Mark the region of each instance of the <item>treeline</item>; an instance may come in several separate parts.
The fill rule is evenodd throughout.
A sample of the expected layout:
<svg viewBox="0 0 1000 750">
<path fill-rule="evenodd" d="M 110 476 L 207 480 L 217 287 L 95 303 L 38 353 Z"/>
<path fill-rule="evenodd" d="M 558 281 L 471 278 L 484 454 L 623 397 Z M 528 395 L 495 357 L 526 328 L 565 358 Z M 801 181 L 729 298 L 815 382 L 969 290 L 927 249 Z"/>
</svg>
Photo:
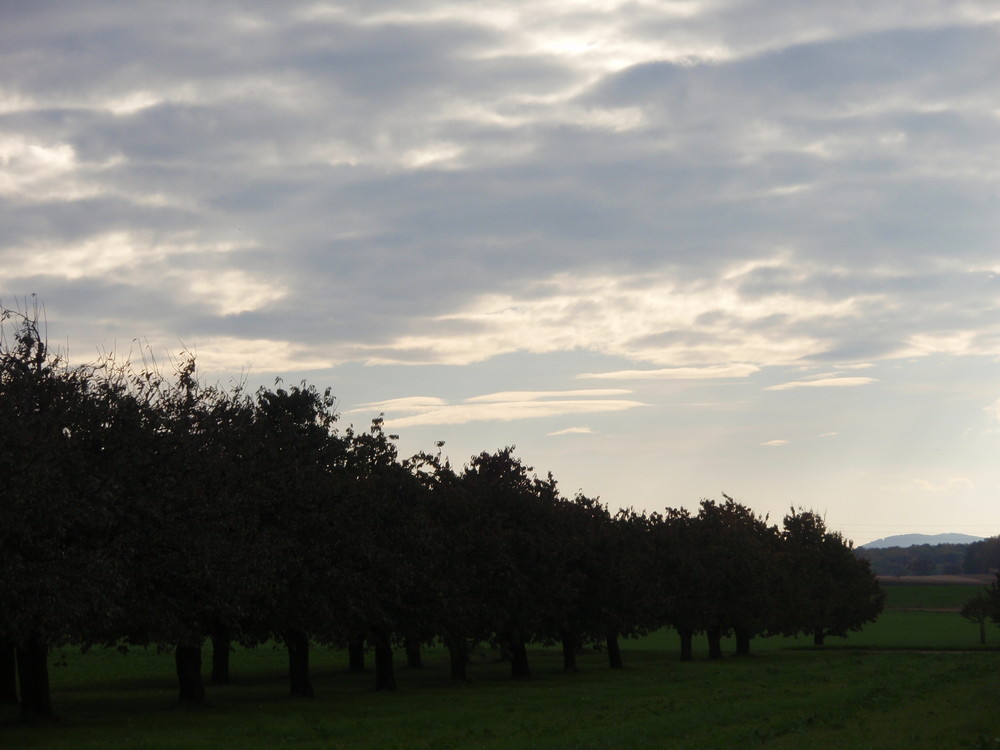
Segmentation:
<svg viewBox="0 0 1000 750">
<path fill-rule="evenodd" d="M 1000 536 L 966 544 L 926 544 L 901 547 L 872 548 L 858 549 L 857 553 L 868 561 L 876 574 L 887 576 L 924 575 L 985 574 L 1000 570 Z"/>
<path fill-rule="evenodd" d="M 283 643 L 288 649 L 290 691 L 310 697 L 309 650 L 315 643 L 347 648 L 352 670 L 363 670 L 366 651 L 374 651 L 376 688 L 394 689 L 393 648 L 404 648 L 409 664 L 419 664 L 421 645 L 437 642 L 449 649 L 452 678 L 465 681 L 470 652 L 479 644 L 493 644 L 509 657 L 513 678 L 530 676 L 527 644 L 562 644 L 566 670 L 573 672 L 578 648 L 590 642 L 606 648 L 611 668 L 622 666 L 617 640 L 669 626 L 681 633 L 682 658 L 691 659 L 694 635 L 706 634 L 712 658 L 721 656 L 721 637 L 735 634 L 738 653 L 749 653 L 751 637 L 775 634 L 844 635 L 878 616 L 884 597 L 867 563 L 814 512 L 792 511 L 779 528 L 732 499 L 702 501 L 697 514 L 675 509 L 649 514 L 627 509 L 613 513 L 594 497 L 562 497 L 552 476 L 540 477 L 508 448 L 474 456 L 458 471 L 436 451 L 402 459 L 379 418 L 367 430 L 337 429 L 334 398 L 308 384 L 246 392 L 241 388 L 204 387 L 196 378 L 194 360 L 183 361 L 172 378 L 111 360 L 71 368 L 48 350 L 35 319 L 5 311 L 0 355 L 0 700 L 19 701 L 24 718 L 52 716 L 46 660 L 53 646 L 154 646 L 174 651 L 181 701 L 203 701 L 202 647 L 212 644 L 211 680 L 225 682 L 231 644 Z"/>
</svg>

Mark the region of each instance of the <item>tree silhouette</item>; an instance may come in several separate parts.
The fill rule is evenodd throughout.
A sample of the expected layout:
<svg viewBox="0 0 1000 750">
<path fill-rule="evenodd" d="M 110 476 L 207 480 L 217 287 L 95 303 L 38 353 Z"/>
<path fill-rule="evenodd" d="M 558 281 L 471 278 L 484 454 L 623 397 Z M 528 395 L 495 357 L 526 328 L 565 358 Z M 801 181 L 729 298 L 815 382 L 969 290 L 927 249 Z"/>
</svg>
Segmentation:
<svg viewBox="0 0 1000 750">
<path fill-rule="evenodd" d="M 865 623 L 874 621 L 882 610 L 885 596 L 867 561 L 854 553 L 853 546 L 838 533 L 827 530 L 823 518 L 813 511 L 794 510 L 784 517 L 780 555 L 781 584 L 782 594 L 775 609 L 777 617 L 772 627 L 775 631 L 790 635 L 800 632 L 813 634 L 814 645 L 823 645 L 827 636 L 846 636 L 849 632 L 860 630 Z"/>
<path fill-rule="evenodd" d="M 971 622 L 976 623 L 979 627 L 980 644 L 985 646 L 987 642 L 986 633 L 986 623 L 990 618 L 990 602 L 984 592 L 979 592 L 976 596 L 971 598 L 964 603 L 960 611 L 960 615 Z"/>
<path fill-rule="evenodd" d="M 99 365 L 72 367 L 48 349 L 37 316 L 2 310 L 0 314 L 0 545 L 5 558 L 0 573 L 0 642 L 15 648 L 22 717 L 29 720 L 53 718 L 47 667 L 48 647 L 64 643 L 93 644 L 105 636 L 119 610 L 118 602 L 124 567 L 113 551 L 123 506 L 120 488 L 120 459 L 115 450 L 128 438 L 120 418 L 127 400 L 113 382 L 100 377 Z"/>
<path fill-rule="evenodd" d="M 342 589 L 337 518 L 342 513 L 344 443 L 332 432 L 336 417 L 333 396 L 303 382 L 300 386 L 258 390 L 253 432 L 259 453 L 253 460 L 249 501 L 257 529 L 258 579 L 254 601 L 249 608 L 247 631 L 252 640 L 280 639 L 288 648 L 290 693 L 299 697 L 312 697 L 314 693 L 309 673 L 310 632 L 328 630 L 343 603 L 337 600 Z"/>
</svg>

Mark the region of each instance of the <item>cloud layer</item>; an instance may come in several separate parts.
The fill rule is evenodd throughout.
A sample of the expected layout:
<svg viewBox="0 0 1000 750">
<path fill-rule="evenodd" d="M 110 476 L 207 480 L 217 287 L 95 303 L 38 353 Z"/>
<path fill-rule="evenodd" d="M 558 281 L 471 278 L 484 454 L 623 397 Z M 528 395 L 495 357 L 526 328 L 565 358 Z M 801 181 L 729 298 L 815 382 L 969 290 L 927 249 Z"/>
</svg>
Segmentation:
<svg viewBox="0 0 1000 750">
<path fill-rule="evenodd" d="M 4 69 L 15 72 L 0 91 L 3 293 L 41 292 L 67 318 L 85 297 L 147 336 L 285 339 L 313 352 L 314 361 L 471 362 L 507 352 L 589 349 L 654 365 L 771 365 L 808 357 L 848 361 L 943 352 L 1000 354 L 997 320 L 997 95 L 989 73 L 1000 65 L 995 12 L 989 3 L 922 3 L 905 11 L 818 2 L 806 10 L 793 3 L 504 3 L 486 11 L 450 3 L 220 5 L 206 24 L 202 5 L 181 3 L 150 9 L 77 2 L 71 9 L 32 5 L 7 10 L 1 40 Z"/>
</svg>

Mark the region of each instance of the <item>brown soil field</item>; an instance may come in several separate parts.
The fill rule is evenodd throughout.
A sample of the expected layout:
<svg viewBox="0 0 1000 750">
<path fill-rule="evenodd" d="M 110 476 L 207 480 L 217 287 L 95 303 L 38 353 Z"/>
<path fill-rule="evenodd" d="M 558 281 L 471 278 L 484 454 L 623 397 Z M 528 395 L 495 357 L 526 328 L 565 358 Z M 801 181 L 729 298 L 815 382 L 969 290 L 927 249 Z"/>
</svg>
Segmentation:
<svg viewBox="0 0 1000 750">
<path fill-rule="evenodd" d="M 878 576 L 878 581 L 884 585 L 901 584 L 929 584 L 940 585 L 944 584 L 965 585 L 988 585 L 997 577 L 993 574 L 960 574 L 958 575 L 899 576 Z"/>
</svg>

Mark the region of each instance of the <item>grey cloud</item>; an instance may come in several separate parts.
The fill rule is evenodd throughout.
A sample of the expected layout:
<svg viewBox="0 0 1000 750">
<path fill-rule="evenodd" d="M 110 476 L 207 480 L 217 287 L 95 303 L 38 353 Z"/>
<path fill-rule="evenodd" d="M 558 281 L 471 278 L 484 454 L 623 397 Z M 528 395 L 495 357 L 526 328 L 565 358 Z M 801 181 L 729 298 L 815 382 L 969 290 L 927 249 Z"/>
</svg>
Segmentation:
<svg viewBox="0 0 1000 750">
<path fill-rule="evenodd" d="M 182 209 L 138 205 L 121 197 L 96 197 L 70 201 L 51 201 L 29 204 L 0 201 L 0 237 L 7 248 L 30 247 L 35 240 L 50 243 L 73 243 L 105 232 L 126 227 L 137 227 L 153 233 L 159 230 L 172 232 L 201 220 L 197 214 Z"/>
<path fill-rule="evenodd" d="M 999 63 L 995 29 L 956 26 L 879 31 L 876 21 L 853 28 L 839 14 L 768 4 L 792 15 L 771 27 L 743 16 L 750 5 L 728 4 L 688 20 L 670 19 L 677 32 L 730 39 L 736 23 L 752 23 L 743 55 L 720 63 L 642 64 L 610 77 L 573 101 L 526 101 L 525 93 L 558 97 L 583 76 L 567 62 L 536 55 L 476 58 L 477 52 L 502 42 L 502 32 L 473 22 L 359 23 L 369 6 L 358 5 L 341 18 L 303 22 L 291 11 L 228 2 L 206 24 L 195 5 L 178 4 L 147 19 L 150 6 L 77 5 L 61 14 L 21 10 L 0 35 L 0 59 L 24 92 L 73 101 L 73 106 L 3 114 L 0 129 L 73 145 L 82 163 L 74 174 L 108 194 L 75 201 L 0 204 L 0 238 L 8 248 L 36 241 L 71 242 L 113 230 L 133 231 L 163 242 L 182 230 L 198 241 L 246 244 L 230 256 L 193 255 L 174 262 L 191 273 L 211 274 L 229 266 L 287 286 L 289 296 L 239 314 L 219 315 L 180 303 L 167 285 L 154 300 L 164 326 L 248 336 L 256 332 L 289 339 L 386 343 L 491 291 L 529 298 L 546 293 L 532 283 L 558 274 L 670 272 L 679 281 L 709 285 L 735 261 L 786 253 L 795 269 L 760 269 L 741 281 L 739 294 L 753 300 L 788 291 L 831 299 L 865 293 L 933 303 L 927 316 L 869 308 L 871 351 L 888 351 L 912 331 L 982 322 L 991 293 L 961 275 L 930 281 L 929 272 L 941 257 L 992 258 L 997 228 L 992 72 Z M 792 321 L 778 314 L 733 327 L 819 335 L 832 353 L 856 349 L 857 321 Z M 87 102 L 144 88 L 157 92 L 188 84 L 195 94 L 119 116 L 86 108 Z M 375 158 L 442 141 L 466 151 L 454 164 L 413 170 Z M 619 129 L 571 120 L 624 107 L 639 109 L 645 119 Z M 3 288 L 38 283 L 80 299 L 86 292 L 53 279 L 5 279 Z M 643 22 L 642 36 L 656 35 L 642 9 L 628 6 L 614 20 Z M 355 155 L 357 165 L 325 163 L 324 147 Z M 844 266 L 844 274 L 800 276 L 817 263 Z M 102 290 L 131 311 L 133 289 Z M 870 277 L 873 261 L 896 269 L 892 279 Z M 707 334 L 665 331 L 654 344 Z M 507 121 L 469 115 L 479 105 Z M 833 21 L 842 26 L 840 35 L 821 33 Z M 946 298 L 956 288 L 969 290 L 960 301 Z M 166 206 L 139 200 L 158 193 Z M 264 25 L 241 24 L 251 14 Z M 903 136 L 903 147 L 883 140 Z"/>
<path fill-rule="evenodd" d="M 652 62 L 635 66 L 602 81 L 583 100 L 606 106 L 640 106 L 662 110 L 672 123 L 698 124 L 722 116 L 726 122 L 735 122 L 746 116 L 785 117 L 789 115 L 844 114 L 862 107 L 892 105 L 894 98 L 902 96 L 904 106 L 928 97 L 937 102 L 960 102 L 968 95 L 982 96 L 1000 59 L 996 29 L 953 27 L 923 30 L 896 30 L 792 46 L 733 61 L 688 63 Z"/>
</svg>

